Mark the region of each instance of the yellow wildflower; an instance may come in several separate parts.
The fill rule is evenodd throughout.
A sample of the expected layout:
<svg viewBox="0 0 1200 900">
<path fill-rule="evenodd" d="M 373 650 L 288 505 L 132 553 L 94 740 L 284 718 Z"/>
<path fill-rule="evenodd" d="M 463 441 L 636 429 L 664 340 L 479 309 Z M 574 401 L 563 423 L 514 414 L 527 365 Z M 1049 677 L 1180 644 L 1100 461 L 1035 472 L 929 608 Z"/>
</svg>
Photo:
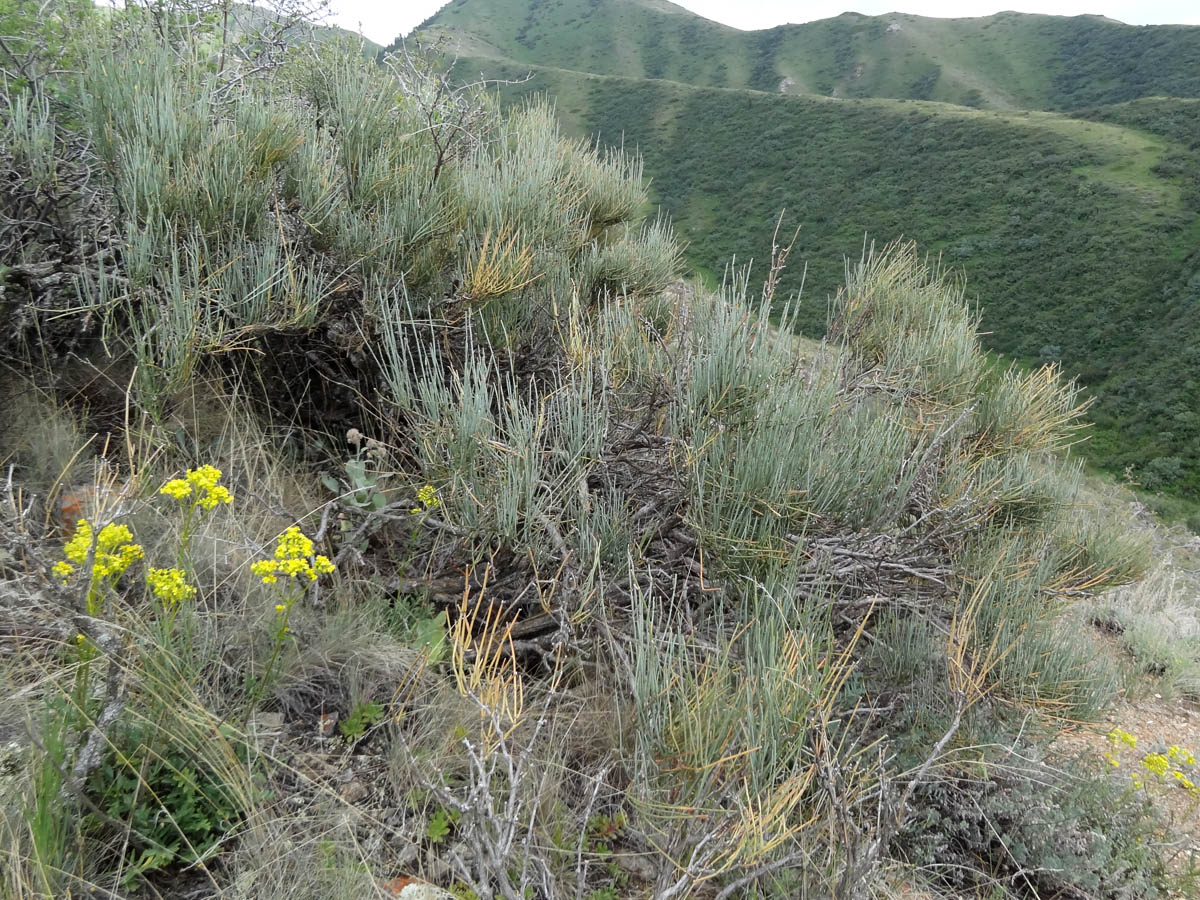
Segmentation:
<svg viewBox="0 0 1200 900">
<path fill-rule="evenodd" d="M 1170 764 L 1166 755 L 1159 753 L 1152 753 L 1144 757 L 1142 761 L 1143 766 L 1146 770 L 1159 777 L 1163 776 L 1170 770 Z"/>
<path fill-rule="evenodd" d="M 132 534 L 128 526 L 111 523 L 101 529 L 97 542 L 98 549 L 102 552 L 111 552 L 119 546 L 132 540 Z"/>
<path fill-rule="evenodd" d="M 427 484 L 418 490 L 417 494 L 417 498 L 421 506 L 411 508 L 411 512 L 415 514 L 424 511 L 428 511 L 441 505 L 441 500 L 438 498 L 436 489 L 431 484 Z"/>
<path fill-rule="evenodd" d="M 251 570 L 254 574 L 262 578 L 263 583 L 269 584 L 273 584 L 277 582 L 276 569 L 276 563 L 272 560 L 261 560 L 252 563 Z"/>
<path fill-rule="evenodd" d="M 153 594 L 165 607 L 183 602 L 196 595 L 197 589 L 186 582 L 186 573 L 179 569 L 173 568 L 169 569 L 151 568 L 147 575 L 147 582 Z"/>
<path fill-rule="evenodd" d="M 291 526 L 279 538 L 274 557 L 279 560 L 296 559 L 311 556 L 313 549 L 313 542 L 296 526 Z"/>
<path fill-rule="evenodd" d="M 311 575 L 312 573 L 310 565 L 306 559 L 289 557 L 281 560 L 277 563 L 277 568 L 279 573 L 293 578 L 302 575 Z"/>
<path fill-rule="evenodd" d="M 1172 760 L 1188 766 L 1195 766 L 1196 760 L 1191 751 L 1178 745 L 1172 745 L 1168 750 L 1167 755 Z"/>
<path fill-rule="evenodd" d="M 71 562 L 78 564 L 85 563 L 93 541 L 93 534 L 91 526 L 86 519 L 81 519 L 77 521 L 73 537 L 64 545 L 64 553 Z"/>
<path fill-rule="evenodd" d="M 1108 740 L 1114 744 L 1122 743 L 1132 749 L 1136 749 L 1138 741 L 1136 737 L 1120 728 L 1114 728 L 1108 735 Z"/>
<path fill-rule="evenodd" d="M 195 469 L 188 469 L 185 478 L 168 481 L 159 491 L 181 502 L 194 497 L 193 505 L 209 512 L 221 503 L 230 504 L 233 498 L 227 488 L 218 483 L 223 473 L 214 466 L 205 465 Z"/>
<path fill-rule="evenodd" d="M 198 487 L 206 489 L 210 488 L 218 482 L 222 474 L 220 470 L 213 466 L 209 465 L 205 465 L 195 469 L 189 469 L 187 475 L 187 480 Z"/>
<path fill-rule="evenodd" d="M 136 561 L 144 558 L 144 550 L 141 545 L 132 543 L 132 534 L 128 526 L 109 523 L 96 535 L 92 526 L 85 518 L 77 522 L 75 534 L 64 546 L 64 553 L 68 560 L 56 564 L 53 570 L 55 575 L 64 580 L 75 572 L 75 565 L 84 565 L 91 553 L 94 576 L 103 579 L 117 579 Z"/>
<path fill-rule="evenodd" d="M 278 539 L 273 559 L 260 560 L 252 564 L 251 570 L 267 584 L 277 583 L 279 575 L 291 578 L 305 577 L 314 582 L 320 574 L 331 574 L 337 568 L 327 556 L 321 555 L 313 556 L 314 544 L 297 526 L 290 526 Z"/>
<path fill-rule="evenodd" d="M 181 501 L 189 497 L 192 492 L 192 488 L 188 481 L 184 479 L 174 479 L 169 481 L 161 488 L 159 493 L 169 496 L 177 500 Z"/>
<path fill-rule="evenodd" d="M 276 604 L 275 609 L 276 613 L 281 614 L 287 611 L 288 608 L 286 604 Z"/>
<path fill-rule="evenodd" d="M 65 583 L 75 571 L 75 566 L 64 560 L 55 564 L 52 568 L 53 575 Z"/>
</svg>

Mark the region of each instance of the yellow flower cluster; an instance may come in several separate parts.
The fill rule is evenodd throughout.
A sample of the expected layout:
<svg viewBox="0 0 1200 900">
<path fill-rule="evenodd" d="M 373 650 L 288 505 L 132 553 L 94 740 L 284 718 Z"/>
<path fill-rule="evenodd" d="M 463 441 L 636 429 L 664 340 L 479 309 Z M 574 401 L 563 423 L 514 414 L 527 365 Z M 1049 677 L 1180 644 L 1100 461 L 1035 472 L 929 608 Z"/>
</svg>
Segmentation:
<svg viewBox="0 0 1200 900">
<path fill-rule="evenodd" d="M 154 596 L 166 607 L 181 603 L 193 597 L 198 590 L 186 582 L 186 572 L 176 568 L 165 569 L 157 568 L 151 568 L 147 575 L 147 582 Z"/>
<path fill-rule="evenodd" d="M 280 575 L 292 578 L 305 576 L 311 581 L 315 581 L 319 575 L 332 573 L 336 567 L 326 555 L 313 555 L 314 544 L 297 526 L 291 526 L 279 537 L 275 551 L 274 558 L 257 561 L 251 565 L 252 572 L 261 577 L 264 584 L 276 584 Z"/>
<path fill-rule="evenodd" d="M 1139 790 L 1146 785 L 1145 779 L 1150 778 L 1159 783 L 1168 778 L 1194 796 L 1200 797 L 1200 789 L 1191 776 L 1195 775 L 1197 760 L 1193 752 L 1175 743 L 1163 751 L 1153 751 L 1142 756 L 1136 769 L 1130 772 L 1131 784 Z M 1137 737 L 1117 727 L 1108 734 L 1108 740 L 1114 750 L 1104 753 L 1104 757 L 1113 768 L 1121 766 L 1117 756 L 1124 747 L 1135 751 L 1139 742 Z"/>
<path fill-rule="evenodd" d="M 437 495 L 437 491 L 431 484 L 427 484 L 418 490 L 417 495 L 418 500 L 421 505 L 410 509 L 413 514 L 428 511 L 441 505 L 441 502 Z"/>
<path fill-rule="evenodd" d="M 211 512 L 219 503 L 231 503 L 233 498 L 228 489 L 218 483 L 223 473 L 213 465 L 205 465 L 195 469 L 189 469 L 185 478 L 170 480 L 160 489 L 160 493 L 171 497 L 182 503 L 191 498 L 194 505 Z"/>
<path fill-rule="evenodd" d="M 1131 749 L 1136 749 L 1138 740 L 1135 736 L 1118 727 L 1109 732 L 1108 737 L 1109 742 L 1115 746 L 1119 744 L 1123 744 Z"/>
<path fill-rule="evenodd" d="M 1197 765 L 1197 760 L 1193 753 L 1189 750 L 1182 748 L 1178 745 L 1173 745 L 1168 748 L 1167 754 L 1168 758 L 1174 762 L 1180 763 L 1186 766 L 1193 767 Z"/>
<path fill-rule="evenodd" d="M 128 569 L 133 562 L 144 558 L 144 550 L 141 545 L 132 543 L 132 534 L 128 526 L 111 523 L 105 526 L 96 535 L 91 524 L 85 518 L 77 521 L 74 536 L 64 545 L 64 553 L 67 559 L 55 564 L 52 569 L 54 575 L 65 582 L 77 571 L 77 567 L 85 564 L 90 552 L 92 556 L 92 572 L 94 577 L 101 579 L 116 579 Z"/>
<path fill-rule="evenodd" d="M 1166 755 L 1158 753 L 1152 753 L 1143 757 L 1142 764 L 1145 769 L 1152 774 L 1158 777 L 1163 777 L 1170 769 L 1170 763 Z"/>
</svg>

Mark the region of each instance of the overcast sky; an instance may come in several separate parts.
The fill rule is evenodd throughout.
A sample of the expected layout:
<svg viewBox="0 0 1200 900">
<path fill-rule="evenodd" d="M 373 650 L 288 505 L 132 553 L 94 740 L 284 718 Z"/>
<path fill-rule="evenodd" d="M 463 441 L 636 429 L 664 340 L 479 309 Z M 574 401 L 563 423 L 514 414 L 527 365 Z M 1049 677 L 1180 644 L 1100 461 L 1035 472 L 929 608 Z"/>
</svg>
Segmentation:
<svg viewBox="0 0 1200 900">
<path fill-rule="evenodd" d="M 1029 3 L 1018 0 L 856 0 L 699 0 L 674 0 L 679 4 L 707 18 L 741 29 L 760 29 L 786 23 L 796 23 L 831 17 L 848 10 L 871 15 L 900 11 L 921 15 L 960 17 L 990 15 L 1003 9 L 1062 15 L 1099 14 L 1132 24 L 1200 24 L 1200 0 L 1035 0 Z M 445 4 L 446 0 L 331 0 L 332 21 L 351 30 L 361 30 L 369 38 L 382 44 L 390 43 L 398 35 L 405 34 Z"/>
</svg>

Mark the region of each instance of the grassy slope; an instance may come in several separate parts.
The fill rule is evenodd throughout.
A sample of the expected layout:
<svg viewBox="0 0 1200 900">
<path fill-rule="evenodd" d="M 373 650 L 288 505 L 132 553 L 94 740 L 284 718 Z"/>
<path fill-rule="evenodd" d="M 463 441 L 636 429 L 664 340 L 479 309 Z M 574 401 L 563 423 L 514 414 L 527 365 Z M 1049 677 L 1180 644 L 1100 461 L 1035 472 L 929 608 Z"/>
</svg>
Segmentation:
<svg viewBox="0 0 1200 900">
<path fill-rule="evenodd" d="M 885 240 L 902 234 L 964 271 L 982 309 L 989 347 L 1033 362 L 1057 357 L 1097 392 L 1092 458 L 1118 473 L 1131 464 L 1152 489 L 1165 486 L 1164 474 L 1187 493 L 1199 487 L 1195 386 L 1200 374 L 1200 325 L 1188 314 L 1200 289 L 1200 255 L 1195 252 L 1200 203 L 1186 164 L 1196 157 L 1183 141 L 1174 101 L 1160 101 L 1148 111 L 1109 115 L 1110 122 L 1076 120 L 1051 113 L 982 111 L 942 104 L 881 100 L 840 101 L 699 88 L 662 81 L 584 75 L 561 69 L 538 68 L 530 81 L 507 89 L 510 101 L 542 90 L 557 98 L 560 114 L 571 130 L 642 149 L 654 199 L 670 214 L 689 243 L 689 261 L 713 280 L 731 259 L 764 258 L 779 209 L 787 207 L 789 223 L 802 225 L 787 286 L 795 289 L 806 264 L 804 325 L 809 334 L 824 330 L 828 297 L 843 279 L 843 258 L 859 255 L 865 238 Z M 512 75 L 523 68 L 475 59 L 470 69 Z M 1166 122 L 1155 135 L 1141 120 L 1151 116 Z M 1146 471 L 1157 456 L 1169 461 Z"/>
<path fill-rule="evenodd" d="M 996 108 L 1071 109 L 1093 104 L 1121 102 L 1149 94 L 1200 97 L 1200 28 L 1178 26 L 1132 27 L 1090 15 L 1072 18 L 1010 13 L 971 19 L 937 19 L 903 14 L 869 17 L 850 12 L 829 20 L 743 33 L 704 19 L 669 3 L 647 0 L 454 0 L 426 23 L 426 29 L 452 33 L 465 54 L 505 56 L 522 63 L 557 66 L 601 74 L 667 79 L 701 86 L 779 90 L 784 79 L 791 79 L 787 91 L 831 96 L 925 99 Z"/>
<path fill-rule="evenodd" d="M 1149 92 L 1200 93 L 1200 27 L 1133 28 L 1096 17 L 1067 18 L 1005 13 L 978 19 L 941 20 L 898 14 L 874 18 L 848 14 L 822 22 L 740 33 L 658 0 L 455 0 L 425 24 L 428 31 L 453 34 L 466 70 L 507 77 L 537 70 L 531 82 L 504 88 L 508 102 L 537 91 L 554 96 L 566 131 L 641 148 L 656 202 L 670 213 L 689 244 L 689 262 L 713 281 L 731 259 L 763 258 L 780 208 L 803 229 L 794 257 L 808 265 L 804 326 L 812 334 L 825 326 L 826 297 L 839 285 L 845 256 L 856 257 L 865 240 L 905 236 L 964 270 L 983 311 L 990 347 L 1030 361 L 1057 357 L 1097 393 L 1092 458 L 1114 472 L 1132 471 L 1147 487 L 1200 498 L 1200 426 L 1193 401 L 1200 378 L 1200 329 L 1194 311 L 1200 288 L 1200 141 L 1193 100 L 1145 100 L 1069 115 L 1013 108 L 1069 109 L 1123 100 Z M 916 96 L 992 108 L 913 101 Z M 786 98 L 778 93 L 784 75 L 794 81 Z"/>
</svg>

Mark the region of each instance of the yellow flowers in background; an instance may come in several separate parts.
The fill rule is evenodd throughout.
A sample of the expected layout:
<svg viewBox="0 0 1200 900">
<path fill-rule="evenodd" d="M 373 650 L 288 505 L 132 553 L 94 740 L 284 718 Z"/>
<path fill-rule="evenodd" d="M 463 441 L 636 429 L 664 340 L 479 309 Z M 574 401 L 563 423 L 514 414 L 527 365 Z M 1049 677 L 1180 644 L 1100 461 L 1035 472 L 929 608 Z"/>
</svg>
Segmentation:
<svg viewBox="0 0 1200 900">
<path fill-rule="evenodd" d="M 94 534 L 93 526 L 85 518 L 77 521 L 74 535 L 64 546 L 65 560 L 59 562 L 52 568 L 53 574 L 61 580 L 65 581 L 75 574 L 78 566 L 84 566 L 92 553 L 92 570 L 94 578 L 116 580 L 136 561 L 144 558 L 144 550 L 141 545 L 132 543 L 132 534 L 127 526 L 110 523 L 101 529 L 98 536 Z"/>
<path fill-rule="evenodd" d="M 441 501 L 438 497 L 436 488 L 430 484 L 426 484 L 417 491 L 417 498 L 420 505 L 412 508 L 410 513 L 417 514 L 423 512 L 427 512 L 441 505 Z"/>
<path fill-rule="evenodd" d="M 327 556 L 314 553 L 314 542 L 297 526 L 290 526 L 277 540 L 273 558 L 262 559 L 251 564 L 251 571 L 267 585 L 278 585 L 282 598 L 274 607 L 273 647 L 270 658 L 262 675 L 258 677 L 252 690 L 249 708 L 253 708 L 269 687 L 275 674 L 275 667 L 284 643 L 291 633 L 289 622 L 292 609 L 304 590 L 302 578 L 314 583 L 320 575 L 333 573 L 337 568 Z M 289 580 L 281 584 L 278 579 L 282 576 Z"/>
<path fill-rule="evenodd" d="M 1137 749 L 1138 738 L 1118 727 L 1113 729 L 1108 735 L 1108 740 L 1114 745 L 1122 744 L 1131 749 Z"/>
<path fill-rule="evenodd" d="M 261 578 L 264 584 L 276 584 L 280 575 L 291 578 L 306 577 L 311 581 L 315 581 L 319 575 L 335 572 L 335 566 L 327 556 L 314 554 L 314 543 L 296 526 L 291 526 L 279 537 L 273 558 L 254 562 L 251 566 L 253 573 Z"/>
<path fill-rule="evenodd" d="M 1162 784 L 1174 784 L 1200 799 L 1200 789 L 1196 782 L 1200 777 L 1195 756 L 1192 751 L 1177 744 L 1166 747 L 1160 745 L 1149 752 L 1141 755 L 1140 759 L 1130 767 L 1130 781 L 1135 788 L 1142 789 L 1150 782 Z M 1111 748 L 1102 755 L 1112 768 L 1120 768 L 1122 764 L 1121 755 L 1125 750 L 1136 751 L 1139 743 L 1136 736 L 1118 727 L 1106 735 Z"/>
<path fill-rule="evenodd" d="M 1182 748 L 1178 745 L 1172 745 L 1168 750 L 1167 755 L 1169 760 L 1178 761 L 1187 766 L 1194 767 L 1197 765 L 1197 760 L 1193 753 L 1189 750 Z"/>
<path fill-rule="evenodd" d="M 130 528 L 123 523 L 111 522 L 98 529 L 94 523 L 81 517 L 63 548 L 65 558 L 52 566 L 51 573 L 66 585 L 86 567 L 87 584 L 86 607 L 90 616 L 102 612 L 106 590 L 114 587 L 132 565 L 146 556 L 143 546 L 135 542 Z M 186 477 L 169 480 L 158 492 L 174 499 L 183 507 L 183 525 L 179 539 L 180 561 L 185 560 L 197 511 L 205 513 L 232 501 L 232 493 L 220 483 L 222 472 L 212 465 L 187 470 Z M 179 605 L 195 597 L 199 590 L 189 582 L 188 566 L 182 565 L 170 568 L 149 568 L 145 576 L 145 584 L 149 594 L 159 602 L 172 621 Z"/>
<path fill-rule="evenodd" d="M 231 504 L 233 499 L 231 492 L 220 483 L 223 474 L 221 470 L 211 465 L 204 465 L 194 469 L 189 469 L 184 477 L 170 480 L 159 490 L 159 494 L 176 499 L 182 511 L 183 521 L 179 540 L 178 565 L 185 570 L 191 570 L 190 549 L 193 530 L 202 517 L 221 504 Z"/>
<path fill-rule="evenodd" d="M 158 492 L 171 497 L 182 503 L 191 499 L 193 508 L 198 507 L 206 511 L 211 511 L 220 503 L 230 504 L 233 498 L 230 491 L 219 483 L 223 473 L 214 466 L 205 465 L 195 469 L 189 469 L 184 478 L 170 480 Z"/>
<path fill-rule="evenodd" d="M 186 581 L 186 574 L 183 570 L 175 568 L 166 569 L 158 568 L 151 568 L 147 574 L 147 583 L 152 593 L 160 602 L 164 608 L 169 608 L 192 598 L 197 593 L 197 589 Z"/>
</svg>

